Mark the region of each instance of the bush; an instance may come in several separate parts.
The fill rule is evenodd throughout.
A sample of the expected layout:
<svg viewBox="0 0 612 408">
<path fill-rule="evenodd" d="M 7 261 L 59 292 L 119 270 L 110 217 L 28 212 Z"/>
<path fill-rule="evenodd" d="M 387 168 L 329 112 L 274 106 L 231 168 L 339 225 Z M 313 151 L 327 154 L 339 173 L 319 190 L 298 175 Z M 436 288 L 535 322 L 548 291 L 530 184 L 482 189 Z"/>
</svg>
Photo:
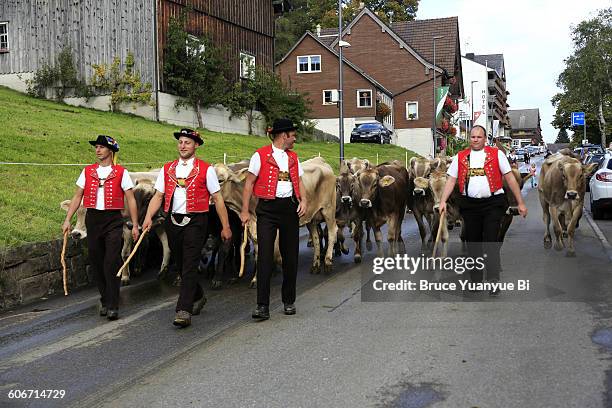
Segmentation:
<svg viewBox="0 0 612 408">
<path fill-rule="evenodd" d="M 93 74 L 91 85 L 98 93 L 110 93 L 111 97 L 110 107 L 112 111 L 117 111 L 119 103 L 131 103 L 156 105 L 152 98 L 152 85 L 149 83 L 143 83 L 140 77 L 140 73 L 134 70 L 135 61 L 133 53 L 129 52 L 125 62 L 125 69 L 122 73 L 121 66 L 121 58 L 115 57 L 111 65 L 103 64 L 93 64 L 94 76 Z"/>
<path fill-rule="evenodd" d="M 78 79 L 77 71 L 74 64 L 71 47 L 68 45 L 63 47 L 54 65 L 52 65 L 47 62 L 43 62 L 41 66 L 34 74 L 33 78 L 25 81 L 27 86 L 27 93 L 31 96 L 42 98 L 46 98 L 48 91 L 51 91 L 51 97 L 59 101 L 63 100 L 72 88 L 74 96 L 84 96 L 88 95 L 88 91 L 84 82 Z"/>
</svg>

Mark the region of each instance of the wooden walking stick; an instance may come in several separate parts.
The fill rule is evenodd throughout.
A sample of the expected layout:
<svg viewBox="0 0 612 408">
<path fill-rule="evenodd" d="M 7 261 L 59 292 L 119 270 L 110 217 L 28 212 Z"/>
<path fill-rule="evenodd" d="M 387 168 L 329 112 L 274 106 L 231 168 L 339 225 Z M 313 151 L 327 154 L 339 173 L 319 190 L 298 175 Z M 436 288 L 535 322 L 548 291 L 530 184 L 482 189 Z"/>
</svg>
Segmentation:
<svg viewBox="0 0 612 408">
<path fill-rule="evenodd" d="M 116 277 L 121 277 L 122 270 L 127 266 L 136 252 L 142 241 L 144 237 L 150 229 L 145 229 L 140 236 L 133 249 L 127 259 L 119 270 L 117 274 L 116 273 Z"/>
<path fill-rule="evenodd" d="M 436 238 L 432 254 L 432 258 L 436 256 L 437 248 L 441 235 L 443 222 L 446 222 L 446 212 L 445 210 L 440 213 L 440 215 L 438 229 Z"/>
<path fill-rule="evenodd" d="M 239 277 L 242 277 L 244 272 L 245 260 L 245 250 L 248 239 L 248 224 L 244 224 L 243 238 L 240 250 L 240 264 Z"/>
<path fill-rule="evenodd" d="M 64 295 L 66 296 L 68 295 L 67 282 L 67 268 L 65 260 L 65 255 L 67 243 L 68 233 L 67 229 L 64 233 L 63 238 L 63 242 L 60 261 L 63 269 L 63 281 Z"/>
</svg>

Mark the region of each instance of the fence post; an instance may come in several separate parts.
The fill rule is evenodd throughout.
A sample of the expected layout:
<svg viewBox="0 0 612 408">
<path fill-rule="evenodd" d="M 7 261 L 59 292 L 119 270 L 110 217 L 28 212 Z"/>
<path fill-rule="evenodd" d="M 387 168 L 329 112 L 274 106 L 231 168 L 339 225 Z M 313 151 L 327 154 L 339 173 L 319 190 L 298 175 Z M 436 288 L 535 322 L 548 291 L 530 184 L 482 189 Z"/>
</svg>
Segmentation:
<svg viewBox="0 0 612 408">
<path fill-rule="evenodd" d="M 320 158 L 321 157 L 321 153 L 319 151 L 318 153 L 318 157 Z"/>
<path fill-rule="evenodd" d="M 224 153 L 223 156 L 223 161 L 224 165 L 228 164 L 226 163 L 227 159 L 227 153 Z"/>
<path fill-rule="evenodd" d="M 376 153 L 376 165 L 380 164 L 379 163 L 379 155 L 380 154 Z"/>
<path fill-rule="evenodd" d="M 405 155 L 405 166 L 407 170 L 408 168 L 408 154 L 406 150 Z"/>
</svg>

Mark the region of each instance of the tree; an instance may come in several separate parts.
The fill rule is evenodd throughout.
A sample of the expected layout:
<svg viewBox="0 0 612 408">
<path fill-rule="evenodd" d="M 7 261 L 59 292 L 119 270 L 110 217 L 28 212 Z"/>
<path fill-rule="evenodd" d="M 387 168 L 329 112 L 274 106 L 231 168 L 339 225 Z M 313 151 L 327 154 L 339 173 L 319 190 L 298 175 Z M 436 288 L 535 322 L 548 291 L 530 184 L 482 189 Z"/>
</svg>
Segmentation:
<svg viewBox="0 0 612 408">
<path fill-rule="evenodd" d="M 582 22 L 573 29 L 574 54 L 565 60 L 566 67 L 558 78 L 557 85 L 564 91 L 554 96 L 552 101 L 557 110 L 553 124 L 558 127 L 565 127 L 569 119 L 569 112 L 579 110 L 585 111 L 587 123 L 587 132 L 591 127 L 588 120 L 595 118 L 594 124 L 597 128 L 601 144 L 605 146 L 607 138 L 607 122 L 612 119 L 612 7 L 600 11 L 597 17 Z"/>
<path fill-rule="evenodd" d="M 570 141 L 567 131 L 565 128 L 561 128 L 555 141 L 555 143 L 569 143 Z"/>
<path fill-rule="evenodd" d="M 223 50 L 217 46 L 206 36 L 194 36 L 187 33 L 184 28 L 186 24 L 186 14 L 184 13 L 181 17 L 170 21 L 167 44 L 164 51 L 164 75 L 166 84 L 171 91 L 181 97 L 177 102 L 177 106 L 191 106 L 196 112 L 199 127 L 203 128 L 202 110 L 221 104 L 225 101 L 228 90 L 229 64 L 223 54 Z"/>
<path fill-rule="evenodd" d="M 275 60 L 279 61 L 307 30 L 314 31 L 319 23 L 322 28 L 338 28 L 338 0 L 293 0 L 293 10 L 277 18 L 276 22 L 275 53 Z M 364 5 L 374 12 L 386 23 L 413 20 L 416 16 L 419 0 L 364 0 Z M 341 0 L 343 4 L 343 21 L 346 26 L 360 13 L 360 0 Z"/>
<path fill-rule="evenodd" d="M 243 79 L 241 83 L 236 83 L 225 103 L 233 116 L 240 117 L 246 117 L 249 124 L 249 134 L 252 134 L 253 121 L 257 119 L 263 119 L 268 127 L 278 118 L 288 118 L 298 125 L 299 134 L 308 133 L 312 124 L 306 119 L 310 109 L 304 95 L 293 91 L 283 84 L 279 76 L 261 67 L 250 68 L 248 76 L 253 79 Z"/>
</svg>

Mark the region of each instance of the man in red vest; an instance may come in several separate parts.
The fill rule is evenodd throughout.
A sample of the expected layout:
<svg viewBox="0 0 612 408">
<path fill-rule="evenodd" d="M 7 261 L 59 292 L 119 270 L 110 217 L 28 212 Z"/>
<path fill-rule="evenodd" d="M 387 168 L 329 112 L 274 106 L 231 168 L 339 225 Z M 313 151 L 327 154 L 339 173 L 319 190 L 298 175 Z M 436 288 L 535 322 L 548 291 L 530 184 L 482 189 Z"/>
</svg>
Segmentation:
<svg viewBox="0 0 612 408">
<path fill-rule="evenodd" d="M 518 184 L 511 171 L 510 164 L 504 153 L 495 147 L 485 146 L 486 140 L 486 130 L 481 126 L 476 125 L 472 128 L 470 136 L 470 148 L 460 151 L 454 158 L 447 172 L 447 179 L 439 208 L 440 213 L 446 210 L 446 203 L 457 183 L 460 191 L 459 206 L 465 229 L 465 236 L 471 256 L 483 256 L 482 244 L 487 243 L 486 260 L 487 281 L 492 282 L 498 282 L 500 278 L 500 251 L 501 243 L 497 242 L 502 217 L 508 208 L 508 203 L 503 190 L 503 179 L 505 179 L 516 199 L 520 215 L 527 217 L 527 209 L 523 200 Z M 471 279 L 475 282 L 481 282 L 483 278 L 483 270 L 471 269 Z M 489 295 L 494 296 L 499 295 L 499 290 L 492 290 Z"/>
<path fill-rule="evenodd" d="M 95 149 L 98 162 L 86 167 L 81 173 L 76 183 L 77 188 L 69 206 L 66 217 L 62 227 L 64 234 L 71 229 L 70 220 L 83 201 L 83 206 L 87 209 L 86 218 L 88 253 L 91 267 L 93 268 L 101 298 L 99 314 L 113 320 L 118 319 L 118 309 L 120 285 L 120 279 L 116 275 L 122 264 L 121 251 L 123 244 L 123 219 L 121 212 L 124 208 L 124 198 L 127 198 L 128 210 L 133 224 L 132 233 L 133 239 L 137 240 L 139 235 L 138 226 L 137 208 L 132 189 L 133 184 L 127 170 L 121 166 L 114 163 L 114 156 L 119 150 L 119 145 L 111 136 L 99 135 L 97 140 L 89 142 Z"/>
<path fill-rule="evenodd" d="M 223 228 L 221 234 L 222 240 L 230 240 L 232 235 L 229 224 L 227 211 L 222 197 L 219 192 L 220 188 L 219 182 L 213 167 L 208 163 L 195 157 L 196 148 L 202 145 L 203 141 L 198 132 L 190 129 L 182 129 L 173 135 L 178 141 L 179 159 L 166 163 L 160 172 L 155 184 L 156 193 L 149 204 L 142 229 L 148 229 L 152 224 L 152 216 L 156 214 L 163 201 L 164 211 L 168 213 L 165 226 L 173 259 L 175 260 L 181 279 L 181 285 L 173 324 L 180 327 L 190 326 L 192 315 L 198 315 L 207 301 L 202 288 L 198 281 L 198 268 L 207 229 L 209 202 L 212 197 Z"/>
<path fill-rule="evenodd" d="M 296 139 L 296 126 L 288 119 L 279 119 L 274 122 L 271 132 L 273 143 L 257 150 L 251 158 L 243 194 L 243 203 L 240 217 L 244 226 L 249 221 L 250 217 L 248 208 L 252 193 L 259 199 L 256 210 L 257 220 L 258 253 L 257 266 L 257 306 L 251 316 L 257 320 L 269 320 L 270 281 L 274 263 L 274 247 L 278 231 L 283 273 L 282 296 L 285 315 L 292 315 L 296 313 L 295 303 L 297 270 L 299 247 L 299 218 L 305 214 L 307 206 L 304 187 L 301 178 L 303 172 L 296 153 L 291 150 Z"/>
</svg>

